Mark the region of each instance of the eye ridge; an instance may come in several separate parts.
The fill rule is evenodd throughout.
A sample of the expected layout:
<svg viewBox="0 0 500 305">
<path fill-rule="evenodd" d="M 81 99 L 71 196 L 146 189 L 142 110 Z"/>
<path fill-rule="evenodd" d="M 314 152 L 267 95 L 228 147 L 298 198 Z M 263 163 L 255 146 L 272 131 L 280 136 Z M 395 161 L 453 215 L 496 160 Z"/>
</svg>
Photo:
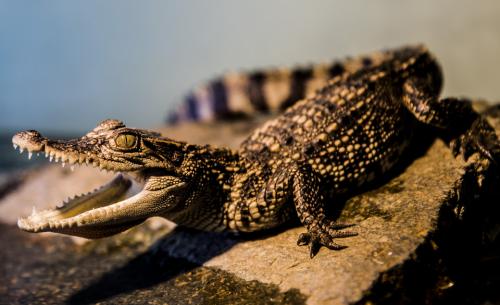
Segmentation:
<svg viewBox="0 0 500 305">
<path fill-rule="evenodd" d="M 133 134 L 127 133 L 123 133 L 118 135 L 115 137 L 115 143 L 118 148 L 125 149 L 131 149 L 136 148 L 138 141 L 138 136 Z"/>
</svg>

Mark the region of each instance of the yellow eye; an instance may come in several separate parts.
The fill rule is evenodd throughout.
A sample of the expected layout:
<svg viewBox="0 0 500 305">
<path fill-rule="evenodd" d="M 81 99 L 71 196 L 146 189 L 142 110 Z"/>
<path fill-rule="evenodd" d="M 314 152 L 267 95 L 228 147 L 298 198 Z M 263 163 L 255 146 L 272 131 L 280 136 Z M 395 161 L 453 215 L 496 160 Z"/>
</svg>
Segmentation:
<svg viewBox="0 0 500 305">
<path fill-rule="evenodd" d="M 115 142 L 116 144 L 119 148 L 130 149 L 135 147 L 137 143 L 137 138 L 135 135 L 129 134 L 120 134 L 115 138 Z"/>
</svg>

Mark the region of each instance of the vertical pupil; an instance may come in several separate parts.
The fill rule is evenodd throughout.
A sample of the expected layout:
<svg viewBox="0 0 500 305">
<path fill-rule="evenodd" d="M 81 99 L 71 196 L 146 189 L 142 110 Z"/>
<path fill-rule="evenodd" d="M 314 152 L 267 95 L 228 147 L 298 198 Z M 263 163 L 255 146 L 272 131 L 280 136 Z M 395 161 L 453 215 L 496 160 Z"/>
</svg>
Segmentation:
<svg viewBox="0 0 500 305">
<path fill-rule="evenodd" d="M 127 147 L 131 147 L 134 143 L 134 137 L 131 135 L 126 135 L 126 145 Z"/>
<path fill-rule="evenodd" d="M 118 144 L 124 147 L 130 148 L 130 147 L 134 146 L 135 142 L 135 136 L 133 135 L 121 135 L 117 140 Z"/>
</svg>

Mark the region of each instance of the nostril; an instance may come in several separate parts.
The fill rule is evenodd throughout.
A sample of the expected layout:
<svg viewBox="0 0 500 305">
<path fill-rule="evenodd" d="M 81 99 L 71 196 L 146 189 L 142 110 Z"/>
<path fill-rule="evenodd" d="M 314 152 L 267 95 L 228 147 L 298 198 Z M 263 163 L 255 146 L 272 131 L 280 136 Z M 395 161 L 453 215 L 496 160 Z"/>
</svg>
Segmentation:
<svg viewBox="0 0 500 305">
<path fill-rule="evenodd" d="M 13 139 L 15 138 L 19 139 L 28 140 L 33 140 L 38 138 L 42 138 L 41 134 L 38 131 L 34 130 L 25 130 L 27 131 L 18 132 L 18 133 L 14 135 Z"/>
<path fill-rule="evenodd" d="M 32 136 L 41 136 L 41 135 L 38 131 L 34 130 L 28 130 L 23 132 Z"/>
<path fill-rule="evenodd" d="M 18 146 L 22 149 L 28 149 L 28 151 L 41 151 L 44 147 L 44 139 L 38 131 L 34 130 L 23 131 L 18 133 L 13 136 L 12 141 L 15 147 Z"/>
<path fill-rule="evenodd" d="M 25 139 L 37 140 L 42 139 L 42 136 L 38 131 L 34 130 L 29 130 L 21 132 L 23 137 L 27 138 Z"/>
</svg>

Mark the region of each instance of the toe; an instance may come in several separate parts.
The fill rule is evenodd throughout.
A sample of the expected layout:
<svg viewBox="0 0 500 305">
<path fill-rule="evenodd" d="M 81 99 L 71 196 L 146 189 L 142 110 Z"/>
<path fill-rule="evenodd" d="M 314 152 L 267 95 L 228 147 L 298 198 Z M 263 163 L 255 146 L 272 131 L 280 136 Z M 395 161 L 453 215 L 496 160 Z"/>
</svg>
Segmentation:
<svg viewBox="0 0 500 305">
<path fill-rule="evenodd" d="M 331 241 L 328 243 L 323 245 L 331 250 L 341 250 L 347 248 L 347 246 L 338 244 L 336 243 L 333 240 Z"/>
<path fill-rule="evenodd" d="M 320 238 L 313 238 L 311 241 L 310 246 L 309 244 L 310 250 L 310 258 L 312 259 L 319 251 L 322 245 L 319 239 Z"/>
<path fill-rule="evenodd" d="M 330 235 L 333 238 L 345 238 L 355 236 L 359 235 L 358 234 L 357 232 L 349 231 L 336 231 Z"/>
<path fill-rule="evenodd" d="M 355 224 L 345 223 L 331 221 L 331 222 L 327 224 L 327 227 L 330 229 L 338 230 L 348 228 L 354 226 L 355 226 Z"/>
<path fill-rule="evenodd" d="M 301 233 L 297 241 L 297 245 L 301 246 L 308 245 L 310 243 L 311 239 L 311 234 L 307 233 Z"/>
</svg>

